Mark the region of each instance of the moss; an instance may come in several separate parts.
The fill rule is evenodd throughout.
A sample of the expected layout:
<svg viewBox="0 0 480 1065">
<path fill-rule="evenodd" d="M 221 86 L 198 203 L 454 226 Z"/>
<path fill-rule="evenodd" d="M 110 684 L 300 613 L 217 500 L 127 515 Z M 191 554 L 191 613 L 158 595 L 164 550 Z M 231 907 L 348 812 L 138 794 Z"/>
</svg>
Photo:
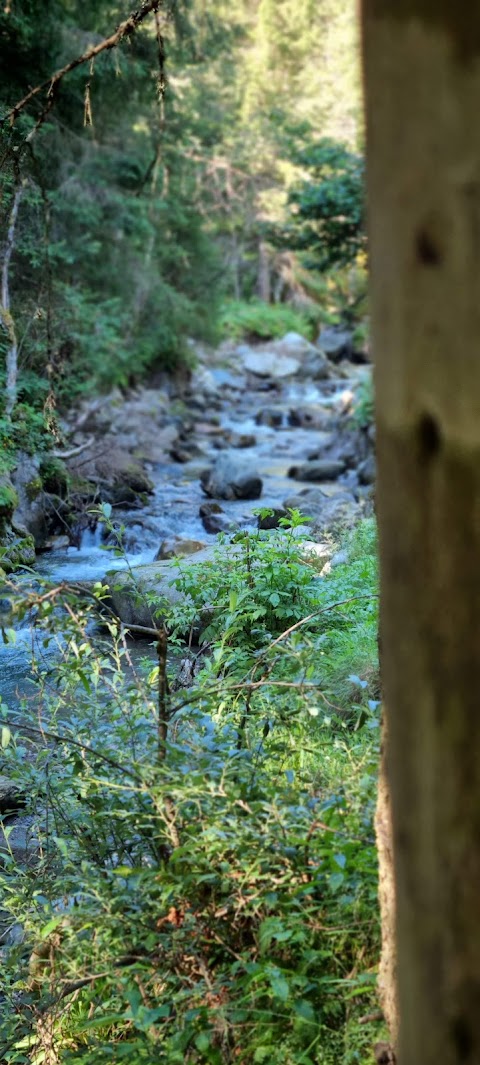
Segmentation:
<svg viewBox="0 0 480 1065">
<path fill-rule="evenodd" d="M 35 562 L 36 556 L 34 538 L 29 535 L 20 539 L 13 540 L 5 545 L 5 554 L 0 561 L 3 569 L 6 573 L 10 573 L 21 566 L 32 566 Z"/>
<path fill-rule="evenodd" d="M 0 484 L 0 519 L 4 520 L 11 518 L 18 504 L 18 497 L 16 492 L 12 485 L 8 483 Z"/>
<path fill-rule="evenodd" d="M 25 484 L 25 490 L 27 497 L 30 502 L 36 499 L 41 492 L 43 488 L 42 481 L 40 476 L 36 476 Z"/>
</svg>

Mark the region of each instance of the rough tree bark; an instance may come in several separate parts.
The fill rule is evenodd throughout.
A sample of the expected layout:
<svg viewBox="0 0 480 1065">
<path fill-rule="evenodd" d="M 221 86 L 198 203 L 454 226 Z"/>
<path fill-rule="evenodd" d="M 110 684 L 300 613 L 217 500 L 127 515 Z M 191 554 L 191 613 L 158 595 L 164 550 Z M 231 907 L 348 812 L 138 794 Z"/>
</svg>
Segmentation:
<svg viewBox="0 0 480 1065">
<path fill-rule="evenodd" d="M 377 387 L 378 505 L 381 564 L 381 618 L 383 679 L 388 717 L 397 899 L 398 978 L 400 1019 L 398 1065 L 477 1065 L 480 1060 L 480 716 L 478 704 L 480 604 L 480 5 L 464 0 L 363 0 L 372 314 Z"/>
</svg>

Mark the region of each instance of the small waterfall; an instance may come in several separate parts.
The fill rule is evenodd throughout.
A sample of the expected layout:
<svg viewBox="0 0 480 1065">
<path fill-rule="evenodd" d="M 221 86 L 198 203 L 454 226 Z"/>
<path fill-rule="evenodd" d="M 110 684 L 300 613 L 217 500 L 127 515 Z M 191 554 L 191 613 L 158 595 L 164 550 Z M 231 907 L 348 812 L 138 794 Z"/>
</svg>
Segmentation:
<svg viewBox="0 0 480 1065">
<path fill-rule="evenodd" d="M 102 527 L 100 523 L 97 523 L 92 529 L 89 525 L 82 531 L 78 550 L 82 553 L 100 549 L 102 541 Z"/>
</svg>

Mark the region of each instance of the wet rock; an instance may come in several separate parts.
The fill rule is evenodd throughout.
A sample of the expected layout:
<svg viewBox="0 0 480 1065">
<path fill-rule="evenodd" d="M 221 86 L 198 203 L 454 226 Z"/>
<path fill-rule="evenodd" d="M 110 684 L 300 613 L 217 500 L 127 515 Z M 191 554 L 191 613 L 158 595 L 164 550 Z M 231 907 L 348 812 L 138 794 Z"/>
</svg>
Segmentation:
<svg viewBox="0 0 480 1065">
<path fill-rule="evenodd" d="M 251 464 L 240 460 L 237 455 L 231 455 L 227 452 L 220 456 L 214 466 L 201 474 L 200 481 L 203 490 L 209 497 L 224 499 L 256 499 L 260 497 L 263 485 L 260 476 L 251 469 Z"/>
<path fill-rule="evenodd" d="M 235 532 L 239 527 L 238 523 L 227 516 L 220 505 L 215 502 L 205 502 L 200 505 L 199 511 L 199 515 L 206 531 L 211 534 L 217 534 L 221 532 Z"/>
<path fill-rule="evenodd" d="M 218 384 L 212 372 L 204 366 L 198 365 L 192 373 L 190 384 L 190 390 L 197 396 L 202 393 L 206 396 L 210 397 L 218 392 Z"/>
<path fill-rule="evenodd" d="M 288 423 L 291 427 L 310 428 L 325 431 L 330 427 L 332 415 L 324 411 L 317 405 L 312 404 L 307 406 L 299 407 L 290 409 L 288 416 Z"/>
<path fill-rule="evenodd" d="M 161 544 L 154 561 L 161 561 L 188 556 L 202 550 L 207 546 L 204 542 L 191 539 L 184 539 L 180 537 L 175 537 L 164 540 Z"/>
<path fill-rule="evenodd" d="M 253 447 L 256 445 L 256 438 L 253 434 L 232 432 L 228 436 L 228 443 L 230 447 L 237 449 L 241 449 Z"/>
<path fill-rule="evenodd" d="M 65 551 L 70 545 L 70 537 L 67 535 L 54 535 L 46 539 L 43 545 L 42 550 L 46 552 L 49 551 Z"/>
<path fill-rule="evenodd" d="M 369 455 L 358 467 L 358 477 L 361 485 L 367 486 L 375 483 L 376 477 L 376 464 L 374 455 Z"/>
<path fill-rule="evenodd" d="M 26 802 L 26 796 L 21 787 L 17 782 L 13 781 L 4 775 L 0 775 L 0 814 L 12 813 L 24 806 Z"/>
<path fill-rule="evenodd" d="M 324 460 L 312 461 L 296 466 L 291 467 L 288 471 L 288 476 L 296 480 L 320 482 L 326 480 L 335 480 L 345 471 L 345 462 L 326 459 Z"/>
<path fill-rule="evenodd" d="M 260 426 L 265 426 L 273 428 L 281 428 L 284 421 L 284 412 L 282 408 L 268 407 L 258 411 L 255 420 L 256 424 Z"/>
<path fill-rule="evenodd" d="M 349 358 L 353 355 L 354 347 L 353 335 L 350 331 L 337 327 L 333 326 L 322 329 L 318 338 L 318 345 L 329 359 L 335 363 L 345 358 Z"/>
</svg>

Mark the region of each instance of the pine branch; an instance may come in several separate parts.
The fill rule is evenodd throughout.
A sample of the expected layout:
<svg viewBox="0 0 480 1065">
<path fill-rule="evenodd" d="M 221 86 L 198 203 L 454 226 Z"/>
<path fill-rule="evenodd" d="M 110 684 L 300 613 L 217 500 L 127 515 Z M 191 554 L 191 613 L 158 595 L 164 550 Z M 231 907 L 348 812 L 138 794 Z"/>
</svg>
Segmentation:
<svg viewBox="0 0 480 1065">
<path fill-rule="evenodd" d="M 151 13 L 157 13 L 165 0 L 144 0 L 140 7 L 131 13 L 129 17 L 119 24 L 115 32 L 97 44 L 88 48 L 84 53 L 78 56 L 56 72 L 47 80 L 31 89 L 8 113 L 4 121 L 13 126 L 20 113 L 26 108 L 32 99 L 43 92 L 47 93 L 47 99 L 46 103 L 35 128 L 40 126 L 51 108 L 59 85 L 65 76 L 78 67 L 91 62 L 104 51 L 111 50 L 118 46 L 122 40 L 131 36 Z"/>
</svg>

